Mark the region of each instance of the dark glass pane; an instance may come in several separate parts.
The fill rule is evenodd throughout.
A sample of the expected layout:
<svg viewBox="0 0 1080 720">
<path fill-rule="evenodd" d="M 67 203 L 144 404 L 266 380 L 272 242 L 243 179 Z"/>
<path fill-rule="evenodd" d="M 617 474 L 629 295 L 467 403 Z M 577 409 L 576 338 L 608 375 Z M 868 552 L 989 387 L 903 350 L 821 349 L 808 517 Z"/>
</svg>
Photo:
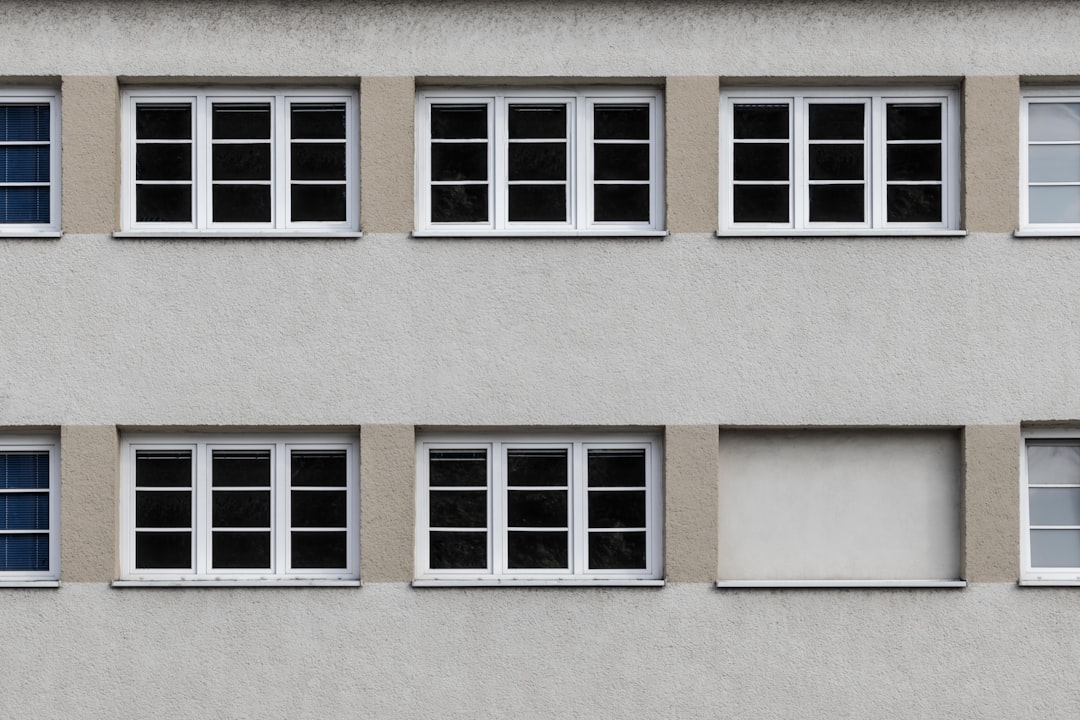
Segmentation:
<svg viewBox="0 0 1080 720">
<path fill-rule="evenodd" d="M 588 487 L 644 487 L 646 483 L 646 468 L 645 451 L 641 449 L 615 450 L 588 450 Z"/>
<path fill-rule="evenodd" d="M 306 486 L 345 487 L 347 483 L 347 456 L 345 451 L 307 451 L 293 450 L 290 457 L 291 467 L 291 483 L 293 487 Z"/>
<path fill-rule="evenodd" d="M 135 545 L 135 567 L 141 569 L 190 569 L 192 564 L 191 547 L 191 532 L 136 532 Z"/>
<path fill-rule="evenodd" d="M 566 532 L 535 532 L 513 531 L 507 534 L 507 559 L 509 568 L 547 569 L 560 569 L 568 567 L 568 545 Z"/>
<path fill-rule="evenodd" d="M 591 491 L 589 497 L 588 524 L 590 528 L 619 528 L 630 527 L 638 528 L 646 526 L 646 497 L 644 491 Z"/>
<path fill-rule="evenodd" d="M 136 454 L 136 486 L 143 487 L 192 487 L 192 460 L 190 451 L 150 451 L 138 450 Z"/>
<path fill-rule="evenodd" d="M 269 222 L 271 218 L 271 193 L 269 185 L 214 185 L 213 190 L 213 222 Z"/>
<path fill-rule="evenodd" d="M 808 153 L 809 179 L 814 180 L 864 180 L 864 145 L 829 144 L 827 145 L 809 145 Z"/>
<path fill-rule="evenodd" d="M 136 493 L 135 525 L 141 528 L 192 528 L 192 492 L 185 490 L 179 491 L 163 491 L 151 492 L 141 491 Z"/>
<path fill-rule="evenodd" d="M 617 185 L 595 184 L 594 189 L 594 220 L 598 222 L 648 222 L 650 218 L 650 185 Z"/>
<path fill-rule="evenodd" d="M 217 140 L 222 139 L 269 139 L 271 135 L 271 120 L 270 105 L 265 103 L 239 104 L 214 103 L 212 110 L 212 138 Z"/>
<path fill-rule="evenodd" d="M 644 569 L 647 565 L 646 532 L 593 532 L 588 535 L 588 556 L 589 568 L 593 570 Z"/>
<path fill-rule="evenodd" d="M 809 140 L 855 139 L 859 140 L 864 139 L 865 125 L 865 106 L 861 104 L 837 104 L 811 103 L 808 108 L 809 118 Z"/>
<path fill-rule="evenodd" d="M 429 561 L 432 569 L 483 569 L 487 567 L 487 532 L 449 532 L 431 531 L 429 535 Z"/>
<path fill-rule="evenodd" d="M 48 141 L 50 137 L 50 115 L 48 103 L 34 104 L 0 105 L 0 142 L 25 142 Z"/>
<path fill-rule="evenodd" d="M 942 108 L 940 104 L 888 104 L 886 110 L 886 128 L 887 140 L 907 140 L 942 139 Z"/>
<path fill-rule="evenodd" d="M 49 499 L 47 493 L 19 493 L 17 494 L 0 494 L 0 530 L 49 530 Z"/>
<path fill-rule="evenodd" d="M 270 487 L 271 452 L 267 450 L 213 450 L 212 455 L 212 474 L 214 487 Z"/>
<path fill-rule="evenodd" d="M 432 105 L 431 110 L 431 137 L 435 139 L 487 139 L 487 107 L 483 105 Z"/>
<path fill-rule="evenodd" d="M 438 223 L 442 222 L 449 223 L 484 222 L 488 221 L 488 185 L 445 185 L 431 187 L 431 210 L 432 222 Z"/>
<path fill-rule="evenodd" d="M 5 452 L 0 454 L 0 489 L 47 489 L 49 485 L 49 454 L 45 452 Z"/>
<path fill-rule="evenodd" d="M 50 157 L 49 146 L 0 146 L 0 182 L 26 183 L 35 182 L 49 182 L 50 176 L 49 161 Z"/>
<path fill-rule="evenodd" d="M 567 158 L 567 144 L 561 143 L 511 143 L 508 148 L 508 168 L 509 180 L 565 180 L 567 176 L 566 166 Z"/>
<path fill-rule="evenodd" d="M 344 104 L 321 104 L 313 103 L 309 104 L 293 103 L 290 110 L 290 125 L 291 139 L 344 139 L 346 135 L 346 113 Z"/>
<path fill-rule="evenodd" d="M 864 211 L 865 200 L 864 195 L 864 186 L 859 183 L 849 185 L 815 185 L 809 187 L 809 217 L 811 222 L 863 222 L 865 218 Z"/>
<path fill-rule="evenodd" d="M 785 223 L 789 222 L 789 192 L 788 185 L 781 185 L 759 186 L 735 185 L 733 189 L 733 213 L 735 222 L 762 222 Z"/>
<path fill-rule="evenodd" d="M 567 220 L 566 199 L 566 187 L 561 184 L 556 185 L 513 185 L 508 188 L 508 219 L 512 222 L 562 222 Z"/>
<path fill-rule="evenodd" d="M 217 144 L 212 147 L 213 180 L 269 180 L 271 175 L 271 150 L 269 144 L 258 143 L 256 144 Z"/>
<path fill-rule="evenodd" d="M 269 532 L 214 532 L 212 539 L 212 564 L 215 569 L 270 568 L 271 537 Z"/>
<path fill-rule="evenodd" d="M 190 104 L 169 105 L 165 104 L 138 104 L 136 110 L 136 138 L 141 140 L 150 139 L 192 139 L 192 110 Z"/>
<path fill-rule="evenodd" d="M 789 114 L 789 107 L 785 104 L 772 104 L 748 105 L 740 104 L 733 107 L 733 127 L 735 139 L 788 139 L 790 131 Z"/>
<path fill-rule="evenodd" d="M 594 139 L 633 139 L 648 140 L 650 136 L 650 112 L 648 106 L 642 105 L 595 105 L 594 110 Z"/>
<path fill-rule="evenodd" d="M 544 486 L 566 486 L 568 482 L 568 451 L 564 449 L 508 449 L 507 454 L 507 485 L 513 487 Z"/>
<path fill-rule="evenodd" d="M 942 188 L 938 185 L 912 186 L 892 185 L 887 187 L 887 222 L 942 222 Z"/>
<path fill-rule="evenodd" d="M 270 526 L 271 506 L 271 499 L 269 491 L 214 491 L 212 498 L 212 526 L 221 528 L 240 527 L 253 527 L 264 528 Z"/>
<path fill-rule="evenodd" d="M 292 185 L 290 190 L 291 194 L 291 222 L 343 222 L 346 218 L 347 213 L 346 204 L 346 188 L 344 184 L 334 184 L 330 185 Z"/>
<path fill-rule="evenodd" d="M 734 180 L 788 180 L 790 168 L 789 149 L 789 144 L 756 143 L 752 144 L 741 143 L 734 145 Z"/>
<path fill-rule="evenodd" d="M 180 185 L 137 185 L 136 190 L 136 222 L 191 222 L 192 216 L 191 184 Z"/>
<path fill-rule="evenodd" d="M 629 145 L 611 144 L 595 144 L 594 149 L 594 180 L 648 180 L 650 169 L 650 146 L 642 144 Z"/>
<path fill-rule="evenodd" d="M 190 180 L 192 176 L 191 149 L 191 143 L 179 144 L 141 144 L 136 146 L 136 156 L 135 171 L 137 180 Z"/>
<path fill-rule="evenodd" d="M 488 143 L 432 143 L 431 148 L 432 171 L 432 181 L 486 180 L 488 175 Z"/>
<path fill-rule="evenodd" d="M 50 216 L 50 191 L 48 187 L 2 187 L 0 191 L 0 223 L 48 223 Z"/>
<path fill-rule="evenodd" d="M 565 105 L 526 105 L 511 105 L 509 109 L 508 128 L 509 138 L 517 139 L 567 138 L 567 110 Z"/>
<path fill-rule="evenodd" d="M 887 146 L 887 181 L 939 181 L 942 177 L 942 166 L 941 145 L 936 143 L 925 145 L 918 144 L 892 145 Z"/>
<path fill-rule="evenodd" d="M 345 145 L 337 143 L 303 143 L 293 142 L 291 146 L 291 180 L 346 180 L 346 171 Z"/>
<path fill-rule="evenodd" d="M 487 487 L 487 450 L 432 450 L 429 456 L 429 484 L 433 487 L 466 486 Z"/>
<path fill-rule="evenodd" d="M 507 522 L 509 527 L 535 527 L 554 528 L 567 527 L 568 521 L 567 490 L 547 491 L 531 491 L 509 490 L 507 494 Z"/>
<path fill-rule="evenodd" d="M 347 532 L 291 532 L 291 568 L 296 569 L 345 569 L 347 565 Z"/>
<path fill-rule="evenodd" d="M 454 528 L 466 528 L 470 527 L 483 528 L 487 527 L 487 491 L 432 491 L 429 495 L 429 525 L 433 527 Z"/>
<path fill-rule="evenodd" d="M 49 534 L 20 534 L 18 535 L 0 535 L 0 571 L 47 571 L 49 567 Z"/>
<path fill-rule="evenodd" d="M 291 494 L 291 526 L 295 528 L 304 527 L 315 527 L 326 528 L 347 526 L 347 503 L 345 491 L 299 491 L 294 490 Z"/>
</svg>

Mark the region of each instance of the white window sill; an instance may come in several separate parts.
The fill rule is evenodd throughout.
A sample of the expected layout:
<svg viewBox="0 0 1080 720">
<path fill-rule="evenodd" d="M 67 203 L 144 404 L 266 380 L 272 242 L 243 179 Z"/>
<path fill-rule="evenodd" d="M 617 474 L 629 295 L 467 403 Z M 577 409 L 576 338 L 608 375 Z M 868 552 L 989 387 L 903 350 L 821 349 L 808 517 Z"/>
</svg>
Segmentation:
<svg viewBox="0 0 1080 720">
<path fill-rule="evenodd" d="M 1080 228 L 1075 228 L 1071 229 L 1045 229 L 1031 229 L 1017 230 L 1013 232 L 1013 237 L 1020 238 L 1071 238 L 1080 239 Z"/>
<path fill-rule="evenodd" d="M 721 238 L 750 238 L 765 237 L 788 238 L 859 237 L 887 237 L 908 238 L 931 237 L 966 237 L 968 233 L 964 230 L 947 230 L 907 228 L 905 229 L 818 229 L 811 230 L 797 229 L 738 229 L 720 230 L 715 234 Z"/>
<path fill-rule="evenodd" d="M 59 239 L 64 234 L 60 231 L 40 231 L 24 230 L 20 231 L 0 230 L 0 239 Z"/>
<path fill-rule="evenodd" d="M 660 238 L 669 236 L 666 230 L 596 230 L 588 231 L 566 230 L 476 230 L 462 229 L 460 230 L 424 230 L 412 231 L 411 236 L 418 239 L 433 238 L 461 238 L 465 239 L 480 238 L 490 239 L 513 238 L 550 238 L 554 239 L 573 238 Z"/>
<path fill-rule="evenodd" d="M 748 589 L 817 588 L 963 588 L 967 586 L 967 582 L 963 580 L 792 580 L 788 581 L 776 580 L 764 580 L 760 581 L 746 580 L 737 581 L 716 581 L 716 587 L 722 589 Z"/>
<path fill-rule="evenodd" d="M 54 580 L 0 580 L 0 589 L 15 588 L 34 588 L 47 589 L 60 587 L 60 580 Z"/>
<path fill-rule="evenodd" d="M 1080 587 L 1080 578 L 1074 579 L 1020 579 L 1017 584 L 1021 587 Z"/>
<path fill-rule="evenodd" d="M 361 587 L 361 580 L 319 579 L 285 579 L 236 579 L 232 580 L 216 579 L 199 579 L 179 580 L 173 579 L 151 580 L 116 580 L 111 583 L 112 588 L 210 588 L 233 587 L 262 587 L 266 588 L 281 587 Z"/>
<path fill-rule="evenodd" d="M 114 231 L 111 237 L 121 239 L 274 239 L 304 240 L 309 239 L 357 239 L 363 236 L 363 232 L 353 231 L 328 231 L 324 232 L 309 230 L 272 231 L 264 230 L 238 230 L 234 231 L 214 230 L 156 231 L 150 230 Z"/>
<path fill-rule="evenodd" d="M 665 583 L 664 579 L 596 578 L 564 579 L 526 578 L 469 578 L 453 579 L 445 578 L 443 579 L 416 579 L 411 582 L 413 587 L 422 588 L 449 587 L 584 587 L 597 586 L 620 587 L 663 587 Z"/>
</svg>

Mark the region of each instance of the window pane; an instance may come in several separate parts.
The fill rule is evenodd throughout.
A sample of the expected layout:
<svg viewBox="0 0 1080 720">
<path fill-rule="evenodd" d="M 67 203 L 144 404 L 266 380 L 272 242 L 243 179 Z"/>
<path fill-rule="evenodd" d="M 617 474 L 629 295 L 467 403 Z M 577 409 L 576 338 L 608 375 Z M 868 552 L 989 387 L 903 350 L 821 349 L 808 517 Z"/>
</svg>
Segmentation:
<svg viewBox="0 0 1080 720">
<path fill-rule="evenodd" d="M 0 142 L 31 142 L 50 141 L 50 117 L 49 106 L 46 102 L 37 104 L 22 104 L 0 105 Z"/>
<path fill-rule="evenodd" d="M 486 105 L 432 105 L 431 110 L 431 137 L 437 139 L 486 139 L 488 126 Z"/>
<path fill-rule="evenodd" d="M 429 483 L 432 487 L 443 486 L 462 486 L 487 487 L 487 450 L 432 450 L 429 455 Z"/>
<path fill-rule="evenodd" d="M 429 495 L 429 526 L 448 528 L 487 528 L 487 491 L 432 491 Z"/>
<path fill-rule="evenodd" d="M 0 571 L 47 571 L 49 567 L 49 534 L 20 534 L 18 535 L 0 535 Z"/>
<path fill-rule="evenodd" d="M 1055 526 L 1070 525 L 1080 525 L 1080 488 L 1029 488 L 1029 512 L 1031 525 L 1051 525 Z"/>
<path fill-rule="evenodd" d="M 568 511 L 567 494 L 566 490 L 544 491 L 530 491 L 508 490 L 507 495 L 507 523 L 509 527 L 538 527 L 555 528 L 568 527 Z"/>
<path fill-rule="evenodd" d="M 1080 445 L 1057 445 L 1029 444 L 1027 448 L 1028 478 L 1028 484 L 1080 484 Z"/>
<path fill-rule="evenodd" d="M 141 528 L 192 528 L 192 493 L 187 490 L 178 491 L 136 492 L 135 525 Z"/>
<path fill-rule="evenodd" d="M 919 140 L 942 139 L 942 107 L 939 103 L 932 104 L 888 104 L 886 110 L 886 128 L 887 140 Z"/>
<path fill-rule="evenodd" d="M 347 480 L 347 460 L 345 451 L 324 451 L 292 450 L 291 455 L 291 483 L 293 487 L 304 486 L 345 487 Z"/>
<path fill-rule="evenodd" d="M 291 190 L 291 215 L 290 220 L 294 222 L 329 222 L 333 221 L 342 222 L 346 220 L 347 211 L 346 196 L 346 188 L 344 184 L 335 184 L 331 185 L 292 185 Z"/>
<path fill-rule="evenodd" d="M 212 539 L 212 564 L 215 569 L 239 568 L 265 569 L 270 567 L 271 542 L 269 532 L 214 532 Z"/>
<path fill-rule="evenodd" d="M 212 138 L 216 140 L 227 139 L 269 139 L 271 135 L 271 120 L 270 105 L 266 103 L 214 103 L 212 110 Z"/>
<path fill-rule="evenodd" d="M 1031 563 L 1034 568 L 1080 568 L 1080 530 L 1033 530 L 1030 537 L 1031 541 Z"/>
<path fill-rule="evenodd" d="M 215 490 L 212 499 L 213 527 L 270 527 L 271 497 L 269 491 L 225 491 Z"/>
<path fill-rule="evenodd" d="M 887 222 L 942 222 L 942 189 L 940 185 L 910 186 L 892 185 L 887 188 Z"/>
<path fill-rule="evenodd" d="M 316 144 L 293 142 L 291 146 L 291 180 L 346 180 L 346 171 L 345 145 L 337 143 L 322 143 Z"/>
<path fill-rule="evenodd" d="M 485 569 L 487 565 L 487 532 L 451 532 L 431 531 L 429 535 L 429 561 L 432 569 Z"/>
<path fill-rule="evenodd" d="M 433 182 L 471 180 L 479 181 L 486 180 L 488 175 L 488 143 L 432 143 L 431 148 L 431 173 Z"/>
<path fill-rule="evenodd" d="M 431 190 L 432 222 L 443 222 L 461 223 L 468 222 L 486 222 L 488 218 L 488 185 L 452 185 L 448 186 L 433 186 Z"/>
<path fill-rule="evenodd" d="M 152 139 L 192 139 L 192 112 L 190 104 L 139 104 L 136 108 L 135 116 L 136 138 L 141 140 Z"/>
<path fill-rule="evenodd" d="M 190 451 L 150 451 L 138 450 L 136 454 L 136 486 L 145 487 L 190 487 L 192 483 L 192 461 Z"/>
<path fill-rule="evenodd" d="M 50 214 L 50 191 L 48 187 L 5 187 L 0 189 L 0 223 L 44 223 L 49 222 Z"/>
<path fill-rule="evenodd" d="M 734 177 L 735 181 L 746 180 L 788 180 L 790 168 L 789 144 L 757 143 L 750 144 L 740 143 L 733 147 Z"/>
<path fill-rule="evenodd" d="M 619 185 L 595 184 L 594 189 L 594 221 L 599 222 L 648 222 L 650 218 L 650 188 L 647 184 Z"/>
<path fill-rule="evenodd" d="M 1080 223 L 1080 186 L 1046 187 L 1029 187 L 1029 220 L 1034 223 Z"/>
<path fill-rule="evenodd" d="M 1039 102 L 1029 104 L 1028 125 L 1028 133 L 1030 141 L 1080 141 L 1080 103 L 1045 103 Z"/>
<path fill-rule="evenodd" d="M 347 523 L 347 503 L 345 491 L 299 491 L 293 490 L 291 494 L 291 526 L 295 528 L 300 527 L 345 527 Z"/>
<path fill-rule="evenodd" d="M 786 223 L 790 222 L 789 209 L 789 185 L 759 186 L 737 185 L 733 188 L 733 213 L 735 222 L 759 222 Z"/>
<path fill-rule="evenodd" d="M 512 222 L 563 222 L 567 219 L 566 196 L 566 187 L 562 184 L 555 185 L 513 185 L 508 188 L 508 219 Z"/>
<path fill-rule="evenodd" d="M 591 491 L 589 495 L 588 524 L 590 528 L 622 528 L 626 527 L 639 528 L 647 526 L 645 491 Z"/>
<path fill-rule="evenodd" d="M 1029 147 L 1029 182 L 1080 182 L 1080 145 L 1058 145 L 1046 146 L 1034 145 Z"/>
<path fill-rule="evenodd" d="M 809 139 L 814 140 L 835 140 L 853 139 L 860 140 L 864 138 L 865 124 L 865 105 L 846 103 L 842 104 L 810 103 L 808 107 Z"/>
<path fill-rule="evenodd" d="M 187 184 L 181 185 L 137 185 L 136 190 L 136 222 L 190 222 L 192 218 L 192 209 L 191 186 Z"/>
<path fill-rule="evenodd" d="M 137 532 L 135 544 L 135 567 L 141 569 L 146 568 L 169 569 L 190 569 L 192 561 L 191 554 L 191 532 Z"/>
<path fill-rule="evenodd" d="M 48 493 L 19 493 L 17 494 L 0 494 L 0 531 L 13 530 L 49 530 L 49 500 Z"/>
<path fill-rule="evenodd" d="M 344 104 L 297 103 L 293 102 L 290 107 L 291 139 L 344 139 L 346 135 L 346 114 Z"/>
<path fill-rule="evenodd" d="M 629 139 L 648 140 L 650 136 L 650 112 L 647 105 L 595 105 L 594 110 L 594 139 L 600 140 L 607 139 Z"/>
<path fill-rule="evenodd" d="M 292 532 L 291 537 L 291 567 L 295 569 L 345 569 L 347 565 L 347 532 Z"/>
<path fill-rule="evenodd" d="M 568 451 L 564 449 L 508 449 L 507 454 L 507 485 L 513 487 L 544 486 L 566 486 L 568 482 Z"/>
<path fill-rule="evenodd" d="M 642 144 L 631 145 L 609 144 L 596 144 L 594 148 L 594 180 L 649 180 L 651 146 Z"/>
<path fill-rule="evenodd" d="M 647 566 L 646 547 L 646 532 L 593 532 L 588 534 L 588 556 L 589 568 L 593 570 L 614 570 L 643 569 Z"/>
<path fill-rule="evenodd" d="M 811 222 L 864 222 L 864 186 L 860 183 L 850 185 L 818 185 L 809 187 L 809 217 Z"/>
<path fill-rule="evenodd" d="M 271 189 L 269 185 L 214 185 L 213 190 L 213 222 L 269 222 L 271 218 Z"/>
<path fill-rule="evenodd" d="M 827 145 L 809 145 L 808 152 L 809 178 L 813 180 L 864 180 L 864 145 L 830 144 Z"/>
<path fill-rule="evenodd" d="M 213 450 L 212 455 L 213 487 L 270 487 L 271 452 L 267 450 Z"/>
<path fill-rule="evenodd" d="M 785 104 L 741 104 L 733 106 L 733 138 L 738 139 L 788 139 L 790 134 L 789 115 L 789 106 Z"/>
<path fill-rule="evenodd" d="M 889 145 L 887 149 L 887 179 L 891 181 L 939 181 L 942 177 L 942 146 L 938 144 L 906 144 L 904 145 Z"/>
<path fill-rule="evenodd" d="M 191 143 L 177 144 L 162 143 L 164 144 L 141 144 L 136 146 L 135 176 L 137 180 L 190 180 L 192 176 Z"/>
<path fill-rule="evenodd" d="M 567 176 L 567 145 L 561 143 L 511 143 L 508 148 L 508 176 L 510 181 L 523 180 L 565 180 Z"/>
<path fill-rule="evenodd" d="M 50 147 L 46 146 L 0 146 L 0 182 L 26 183 L 35 182 L 49 182 L 50 176 Z"/>
<path fill-rule="evenodd" d="M 212 147 L 213 180 L 269 180 L 271 176 L 271 150 L 269 144 L 258 143 L 256 144 L 217 144 Z"/>
<path fill-rule="evenodd" d="M 588 453 L 588 484 L 589 488 L 602 487 L 644 487 L 646 483 L 646 472 L 645 451 L 641 449 L 616 450 L 590 449 Z"/>
<path fill-rule="evenodd" d="M 528 569 L 566 569 L 568 565 L 568 534 L 564 532 L 540 532 L 512 531 L 507 533 L 507 556 L 509 568 Z"/>
<path fill-rule="evenodd" d="M 49 454 L 45 452 L 16 452 L 0 452 L 0 489 L 47 489 L 49 485 Z"/>
<path fill-rule="evenodd" d="M 565 105 L 540 105 L 524 104 L 522 105 L 510 105 L 508 121 L 508 136 L 513 139 L 567 138 L 567 110 Z"/>
</svg>

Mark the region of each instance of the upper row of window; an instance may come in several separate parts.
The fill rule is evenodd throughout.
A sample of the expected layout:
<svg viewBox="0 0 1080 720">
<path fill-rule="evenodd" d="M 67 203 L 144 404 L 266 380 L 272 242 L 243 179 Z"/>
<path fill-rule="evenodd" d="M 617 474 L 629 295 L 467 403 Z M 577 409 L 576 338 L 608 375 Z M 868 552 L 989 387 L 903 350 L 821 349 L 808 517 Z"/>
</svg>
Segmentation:
<svg viewBox="0 0 1080 720">
<path fill-rule="evenodd" d="M 656 88 L 420 89 L 416 105 L 417 232 L 430 234 L 658 234 L 664 230 L 663 102 Z M 956 91 L 947 89 L 732 88 L 721 92 L 721 231 L 752 234 L 958 231 L 959 227 L 959 109 Z M 122 101 L 123 230 L 135 232 L 242 232 L 345 233 L 359 231 L 358 94 L 350 89 L 195 88 L 126 88 Z M 59 95 L 54 91 L 0 92 L 0 232 L 59 232 Z M 1080 230 L 1080 96 L 1064 88 L 1025 95 L 1021 115 L 1021 227 L 1039 230 Z"/>
</svg>

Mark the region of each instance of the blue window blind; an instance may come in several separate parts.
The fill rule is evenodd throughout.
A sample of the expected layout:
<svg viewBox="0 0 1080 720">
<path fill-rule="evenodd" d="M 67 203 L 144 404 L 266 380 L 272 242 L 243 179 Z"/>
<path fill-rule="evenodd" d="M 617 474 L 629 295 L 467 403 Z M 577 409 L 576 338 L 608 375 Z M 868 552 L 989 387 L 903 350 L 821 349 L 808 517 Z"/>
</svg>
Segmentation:
<svg viewBox="0 0 1080 720">
<path fill-rule="evenodd" d="M 48 452 L 0 452 L 0 571 L 47 571 L 49 567 L 49 478 L 50 465 Z"/>
<path fill-rule="evenodd" d="M 50 222 L 50 120 L 51 112 L 49 103 L 0 105 L 0 223 L 41 224 Z"/>
</svg>

